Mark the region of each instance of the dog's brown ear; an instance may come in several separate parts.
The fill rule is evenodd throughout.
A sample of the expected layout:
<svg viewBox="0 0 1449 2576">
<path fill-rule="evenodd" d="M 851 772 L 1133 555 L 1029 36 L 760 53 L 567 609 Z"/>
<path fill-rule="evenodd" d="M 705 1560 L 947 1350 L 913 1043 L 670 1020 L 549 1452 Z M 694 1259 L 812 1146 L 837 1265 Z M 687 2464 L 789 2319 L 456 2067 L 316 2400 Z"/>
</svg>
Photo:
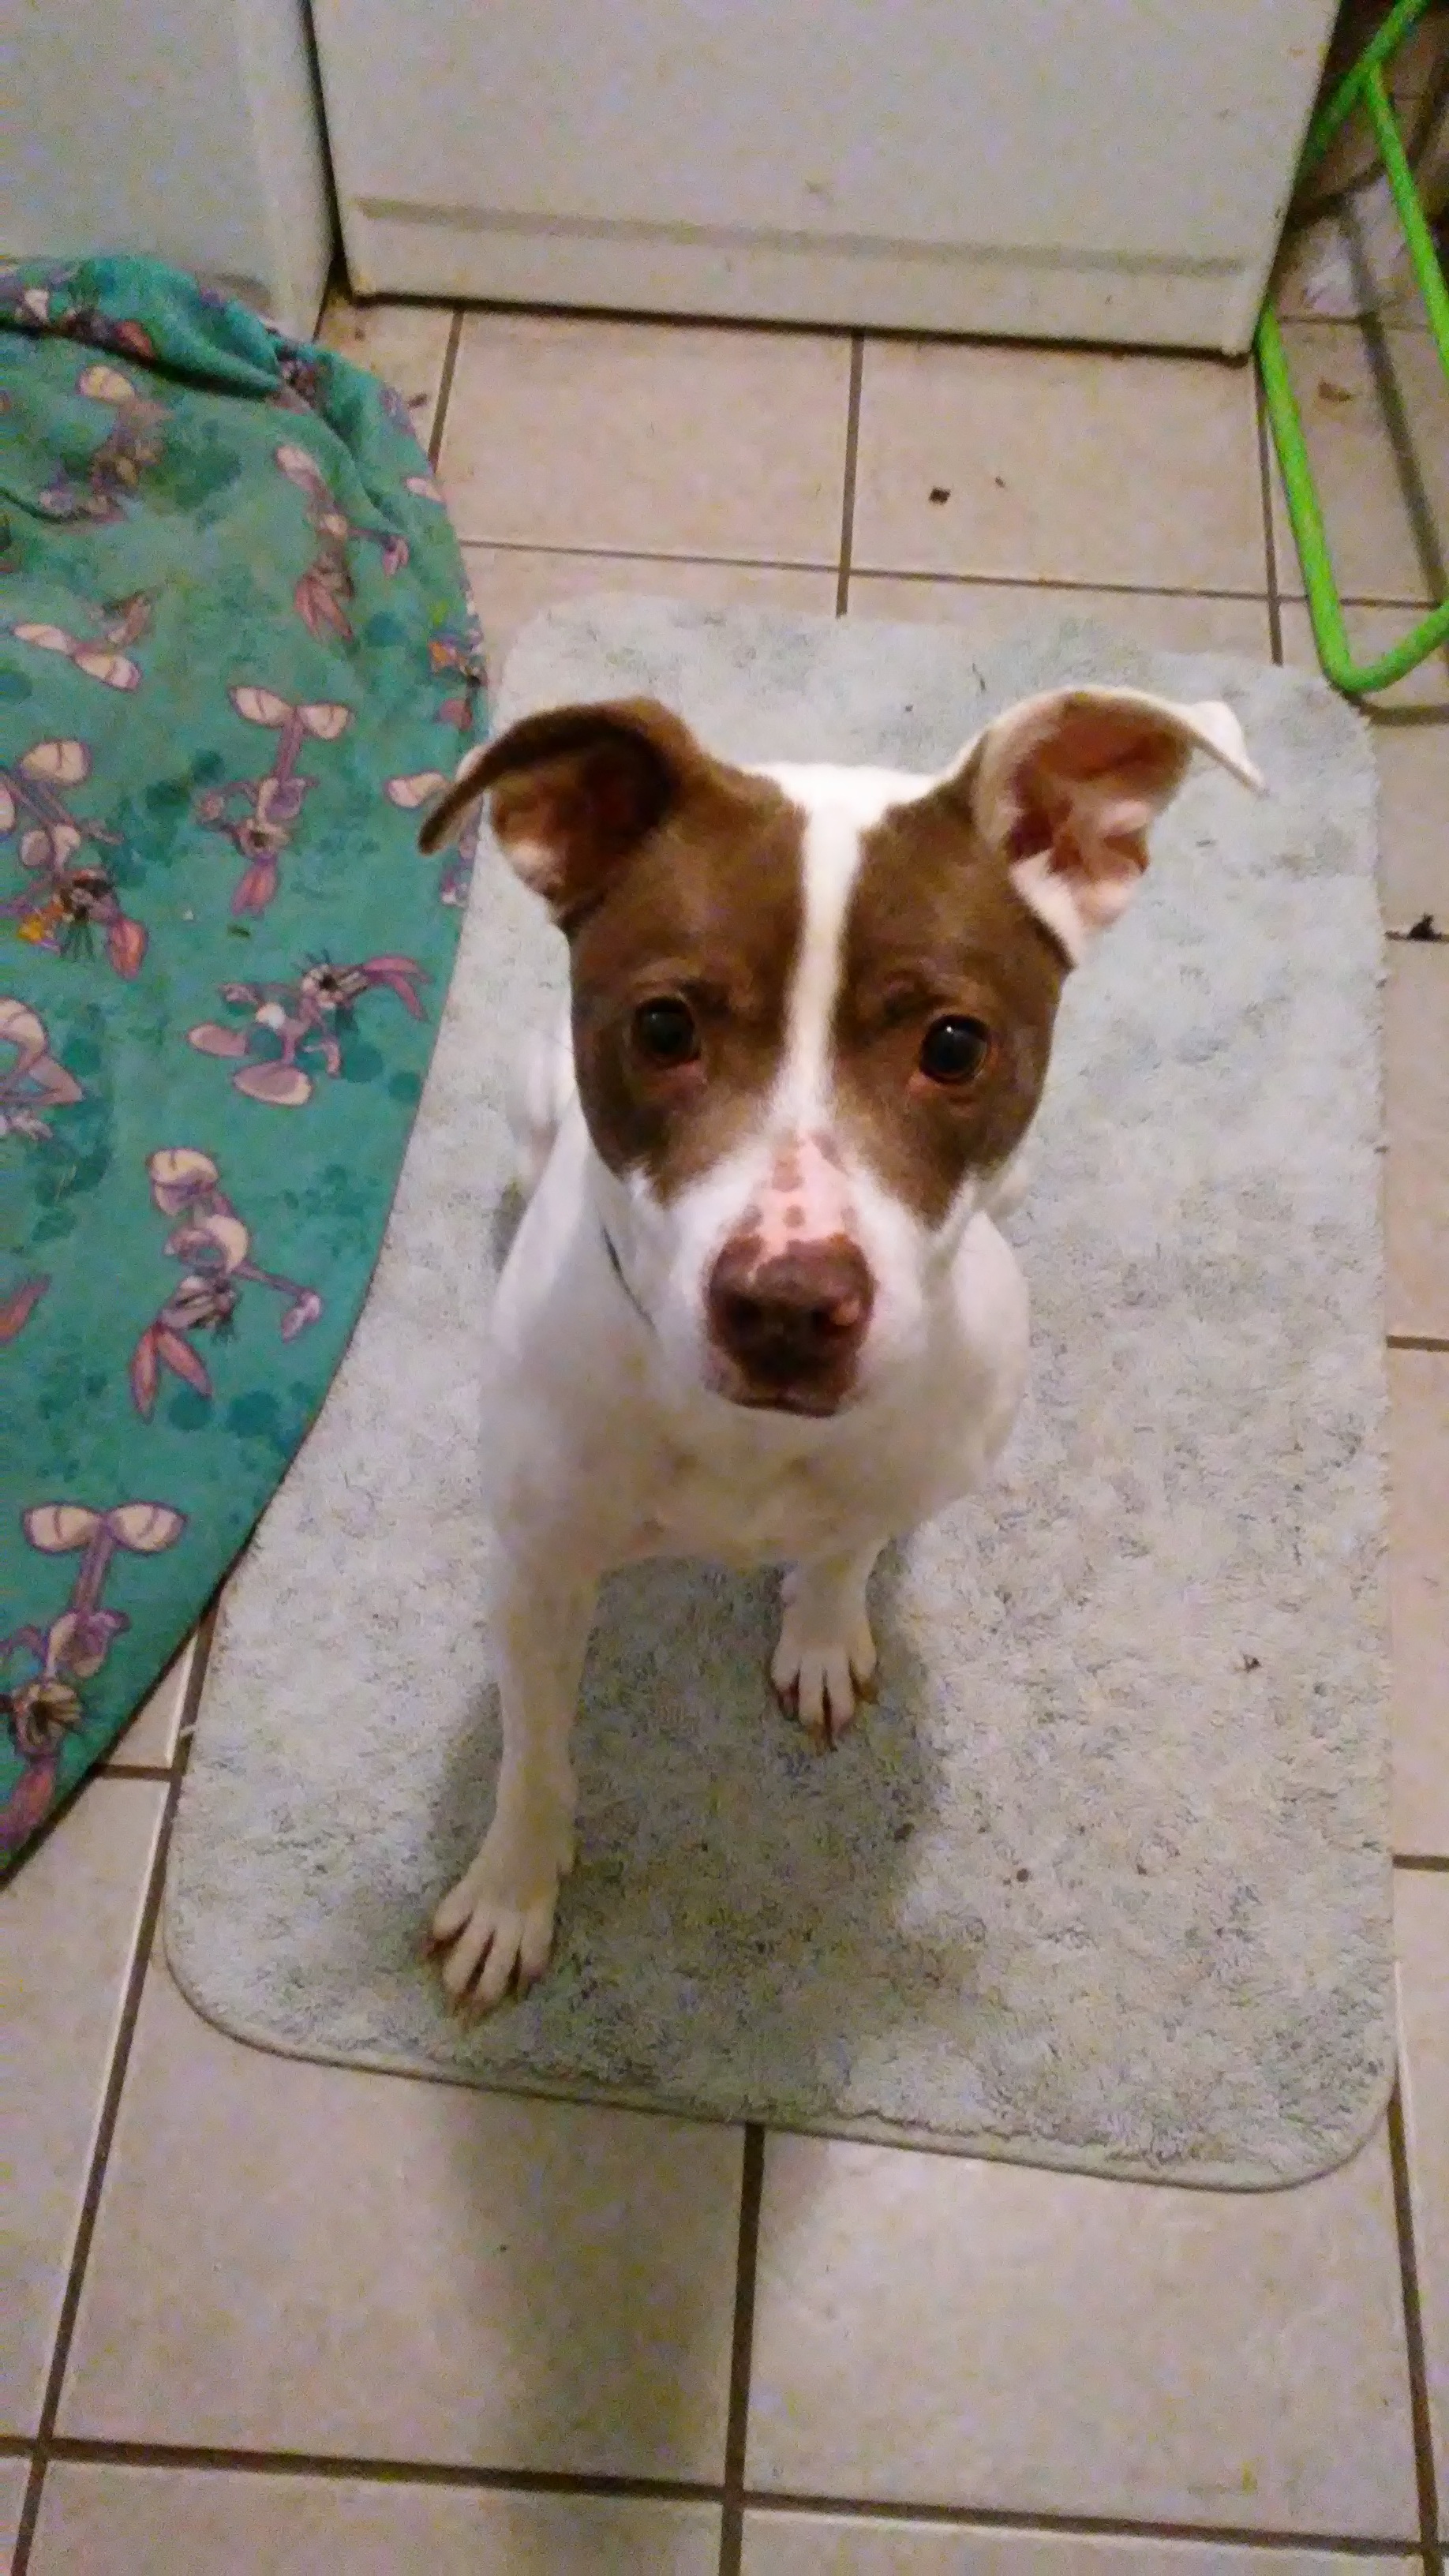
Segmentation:
<svg viewBox="0 0 1449 2576">
<path fill-rule="evenodd" d="M 1206 752 L 1247 786 L 1262 789 L 1234 713 L 1222 702 L 1182 705 L 1128 689 L 1084 687 L 1057 691 L 1021 702 L 992 723 L 967 752 L 946 792 L 967 805 L 972 824 L 1005 862 L 1019 895 L 1048 927 L 1073 963 L 1126 906 L 1147 868 L 1147 830 L 1182 784 L 1194 752 Z"/>
<path fill-rule="evenodd" d="M 420 846 L 427 854 L 439 849 L 483 796 L 489 797 L 491 826 L 511 864 L 566 929 L 596 902 L 614 865 L 665 819 L 678 803 L 689 775 L 707 766 L 709 760 L 686 725 L 656 700 L 641 699 L 569 707 L 525 717 L 472 757 L 421 827 Z"/>
</svg>

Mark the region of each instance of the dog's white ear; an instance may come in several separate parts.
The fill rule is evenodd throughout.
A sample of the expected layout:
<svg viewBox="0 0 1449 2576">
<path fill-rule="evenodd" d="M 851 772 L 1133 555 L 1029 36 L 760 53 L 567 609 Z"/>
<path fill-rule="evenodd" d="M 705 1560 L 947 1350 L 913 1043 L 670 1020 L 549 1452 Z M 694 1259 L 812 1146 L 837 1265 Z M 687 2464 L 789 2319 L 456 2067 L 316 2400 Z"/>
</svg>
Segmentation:
<svg viewBox="0 0 1449 2576">
<path fill-rule="evenodd" d="M 1235 716 L 1224 703 L 1181 705 L 1127 689 L 1077 688 L 1026 699 L 993 722 L 969 749 L 952 785 L 968 797 L 974 826 L 1007 863 L 1012 883 L 1074 962 L 1127 905 L 1148 863 L 1147 830 L 1182 784 L 1194 750 L 1207 752 L 1249 788 L 1263 789 Z"/>
<path fill-rule="evenodd" d="M 525 717 L 461 764 L 458 775 L 420 829 L 420 846 L 427 854 L 439 849 L 486 794 L 495 835 L 519 877 L 545 900 L 561 925 L 568 929 L 599 898 L 614 865 L 662 821 L 678 801 L 689 777 L 708 765 L 708 758 L 684 723 L 656 701 L 642 699 L 563 708 Z"/>
</svg>

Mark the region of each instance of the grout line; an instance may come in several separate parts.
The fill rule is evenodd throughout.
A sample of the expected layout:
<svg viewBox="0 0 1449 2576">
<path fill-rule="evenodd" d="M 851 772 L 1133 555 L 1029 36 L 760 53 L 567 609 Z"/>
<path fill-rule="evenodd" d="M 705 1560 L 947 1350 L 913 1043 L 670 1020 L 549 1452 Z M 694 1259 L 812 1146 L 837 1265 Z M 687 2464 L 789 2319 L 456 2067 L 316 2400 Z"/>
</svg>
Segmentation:
<svg viewBox="0 0 1449 2576">
<path fill-rule="evenodd" d="M 851 337 L 855 325 L 816 318 L 777 318 L 670 307 L 566 303 L 520 297 L 472 295 L 461 298 L 463 312 L 486 319 L 550 321 L 624 329 L 641 326 L 674 333 L 706 331 L 724 335 L 833 342 Z M 866 328 L 868 338 L 893 346 L 927 346 L 969 350 L 1000 347 L 1076 357 L 1151 357 L 1165 364 L 1202 364 L 1213 356 L 1198 344 L 1155 344 L 1042 336 L 1023 339 L 1011 333 L 875 323 Z M 408 289 L 354 296 L 353 301 L 369 306 L 435 310 L 453 298 Z M 1395 310 L 1375 317 L 1385 331 L 1421 333 L 1431 326 L 1417 318 L 1417 306 L 1411 318 Z M 1351 327 L 1340 316 L 1281 314 L 1282 326 Z M 1395 100 L 1396 107 L 1421 111 L 1429 92 Z"/>
<path fill-rule="evenodd" d="M 1428 2394 L 1421 2304 L 1418 2281 L 1411 2188 L 1401 2085 L 1397 2081 L 1389 2103 L 1387 2118 L 1399 2252 L 1413 2432 L 1421 2546 L 1424 2553 L 1425 2576 L 1443 2576 L 1444 2561 L 1439 2542 L 1438 2506 L 1432 2423 Z"/>
<path fill-rule="evenodd" d="M 852 567 L 858 577 L 941 587 L 990 587 L 1006 589 L 1081 592 L 1125 597 L 1179 598 L 1242 601 L 1252 604 L 1268 604 L 1267 588 L 1248 588 L 1218 585 L 1188 585 L 1017 575 L 995 572 L 956 573 L 873 562 Z M 1343 597 L 1344 608 L 1391 609 L 1423 615 L 1432 602 L 1356 594 Z M 1281 604 L 1306 608 L 1305 597 L 1282 594 Z M 1265 526 L 1265 552 L 1269 522 Z"/>
<path fill-rule="evenodd" d="M 365 2481 L 381 2485 L 415 2485 L 490 2492 L 600 2497 L 669 2502 L 720 2502 L 721 2487 L 707 2482 L 597 2473 L 494 2468 L 453 2463 L 334 2454 L 232 2449 L 228 2447 L 56 2436 L 50 2444 L 51 2461 L 90 2467 L 113 2466 L 312 2478 L 322 2481 Z"/>
<path fill-rule="evenodd" d="M 854 525 L 862 381 L 863 377 L 864 335 L 858 332 L 852 335 L 843 482 L 841 537 L 835 609 L 836 617 L 845 616 L 848 606 Z"/>
<path fill-rule="evenodd" d="M 477 536 L 458 539 L 463 555 L 476 551 L 503 555 L 516 554 L 596 562 L 705 565 L 726 569 L 785 570 L 829 574 L 837 569 L 825 557 L 760 556 L 634 545 L 542 542 L 534 540 Z"/>
<path fill-rule="evenodd" d="M 461 300 L 465 315 L 498 320 L 540 320 L 624 330 L 639 326 L 676 334 L 705 331 L 741 338 L 766 337 L 833 342 L 849 339 L 853 326 L 845 322 L 744 315 L 640 305 L 561 303 L 515 297 L 464 296 Z M 450 301 L 447 297 L 375 296 L 377 304 L 395 301 L 434 305 Z M 912 338 L 919 335 L 904 331 L 899 336 Z"/>
<path fill-rule="evenodd" d="M 1351 329 L 1366 316 L 1337 316 L 1305 311 L 1301 312 L 1281 312 L 1279 316 L 1280 326 L 1284 331 L 1305 329 L 1326 331 Z M 1380 329 L 1390 335 L 1398 333 L 1422 333 L 1433 328 L 1429 323 L 1394 311 L 1381 311 L 1372 316 Z"/>
<path fill-rule="evenodd" d="M 26 2576 L 82 2290 L 140 2008 L 159 1921 L 168 1849 L 217 1616 L 215 1596 L 200 1621 L 185 1690 L 179 1733 L 144 1896 L 82 2200 L 41 2408 L 11 2567 L 11 2576 Z"/>
<path fill-rule="evenodd" d="M 172 1776 L 172 1766 L 168 1764 L 126 1762 L 113 1759 L 97 1764 L 95 1776 L 117 1779 L 136 1779 L 157 1782 L 169 1782 Z"/>
<path fill-rule="evenodd" d="M 1360 2535 L 1162 2521 L 1138 2521 L 1123 2517 L 1076 2515 L 911 2503 L 902 2499 L 855 2499 L 834 2494 L 746 2490 L 744 2501 L 748 2509 L 788 2515 L 828 2515 L 859 2521 L 907 2521 L 937 2528 L 1067 2536 L 1165 2540 L 1252 2547 L 1265 2553 L 1321 2551 L 1378 2561 L 1387 2554 L 1402 2561 L 1406 2568 L 1419 2565 L 1423 2543 L 1401 2537 L 1370 2539 Z"/>
<path fill-rule="evenodd" d="M 430 435 L 427 444 L 429 462 L 435 473 L 439 465 L 447 411 L 450 399 L 463 322 L 462 308 L 455 308 L 452 315 Z"/>
<path fill-rule="evenodd" d="M 1282 624 L 1272 492 L 1272 444 L 1270 424 L 1261 376 L 1256 360 L 1252 363 L 1260 477 L 1260 503 L 1262 512 L 1267 583 L 1267 601 L 1271 657 L 1276 666 L 1284 663 Z"/>
<path fill-rule="evenodd" d="M 261 2478 L 280 2476 L 503 2493 L 614 2498 L 666 2502 L 721 2502 L 722 2488 L 704 2481 L 473 2466 L 467 2464 L 303 2452 L 235 2450 L 224 2447 L 56 2436 L 50 2444 L 50 2459 L 70 2465 L 228 2472 Z M 1327 2550 L 1349 2557 L 1419 2561 L 1424 2543 L 1399 2536 L 1381 2537 L 1194 2523 L 1139 2521 L 1124 2517 L 1057 2514 L 806 2492 L 741 2489 L 738 2505 L 784 2517 L 826 2514 L 855 2522 L 906 2521 L 942 2529 L 1178 2540 L 1253 2546 L 1267 2555 L 1276 2551 Z M 17 2441 L 10 2448 L 22 2456 L 26 2445 Z"/>
<path fill-rule="evenodd" d="M 1107 597 L 1237 601 L 1253 605 L 1270 605 L 1267 588 L 1070 579 L 991 572 L 952 572 L 878 562 L 861 565 L 852 561 L 851 574 L 863 580 L 886 580 L 940 589 L 985 588 L 1034 592 L 1093 594 Z M 827 560 L 813 556 L 727 554 L 693 548 L 549 541 L 541 539 L 459 534 L 458 543 L 465 554 L 472 550 L 627 562 L 705 564 L 728 568 L 830 571 Z M 1348 608 L 1423 610 L 1425 602 L 1355 594 L 1342 602 Z M 1304 606 L 1302 598 L 1287 598 L 1283 605 Z"/>
<path fill-rule="evenodd" d="M 747 2445 L 759 2231 L 766 2137 L 762 2125 L 752 2122 L 745 2125 L 742 2164 L 736 2286 L 725 2447 L 719 2576 L 739 2576 L 743 2534 L 743 2499 Z"/>
<path fill-rule="evenodd" d="M 982 588 L 1096 594 L 1115 597 L 1237 601 L 1266 606 L 1266 590 L 1131 582 L 1061 580 L 1045 576 L 1022 576 L 997 573 L 945 573 L 878 563 L 862 567 L 852 562 L 850 569 L 854 577 L 913 583 L 923 588 L 960 589 Z M 774 555 L 766 557 L 644 545 L 564 543 L 526 538 L 459 536 L 464 555 L 473 550 L 626 562 L 704 564 L 726 568 L 828 571 L 833 568 L 820 557 Z M 1401 606 L 1405 603 L 1361 602 L 1353 604 Z"/>
<path fill-rule="evenodd" d="M 1425 617 L 1436 603 L 1429 595 L 1422 598 L 1343 592 L 1339 605 L 1345 610 L 1393 610 L 1406 619 Z M 1306 618 L 1309 612 L 1306 591 L 1280 588 L 1281 607 L 1301 610 Z M 1388 719 L 1400 711 L 1387 706 L 1381 712 Z M 1442 654 L 1442 645 L 1435 649 Z"/>
</svg>

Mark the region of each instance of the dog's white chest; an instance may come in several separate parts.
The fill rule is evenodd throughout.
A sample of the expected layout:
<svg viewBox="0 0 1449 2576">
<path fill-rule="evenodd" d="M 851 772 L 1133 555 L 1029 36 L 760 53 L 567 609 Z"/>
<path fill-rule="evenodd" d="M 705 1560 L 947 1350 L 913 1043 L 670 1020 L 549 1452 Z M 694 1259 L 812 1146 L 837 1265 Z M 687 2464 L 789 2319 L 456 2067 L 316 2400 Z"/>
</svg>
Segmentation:
<svg viewBox="0 0 1449 2576">
<path fill-rule="evenodd" d="M 677 1452 L 666 1461 L 650 1496 L 649 1510 L 630 1537 L 629 1556 L 676 1555 L 705 1556 L 737 1569 L 833 1551 L 854 1530 L 860 1511 L 848 1488 L 815 1461 L 784 1462 L 762 1479 L 730 1472 L 697 1457 Z"/>
</svg>

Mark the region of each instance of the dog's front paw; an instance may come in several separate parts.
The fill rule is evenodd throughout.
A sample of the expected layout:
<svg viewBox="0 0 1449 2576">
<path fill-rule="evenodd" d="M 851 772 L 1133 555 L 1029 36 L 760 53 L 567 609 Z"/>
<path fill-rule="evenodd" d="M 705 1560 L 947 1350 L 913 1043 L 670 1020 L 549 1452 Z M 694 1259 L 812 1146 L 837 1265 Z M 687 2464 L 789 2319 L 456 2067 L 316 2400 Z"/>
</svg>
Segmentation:
<svg viewBox="0 0 1449 2576">
<path fill-rule="evenodd" d="M 836 1602 L 834 1621 L 820 1617 L 807 1575 L 787 1580 L 781 1632 L 771 1666 L 771 1680 L 782 1705 L 823 1746 L 837 1742 L 854 1715 L 858 1700 L 873 1698 L 877 1653 L 863 1606 L 842 1620 Z"/>
<path fill-rule="evenodd" d="M 496 1821 L 471 1867 L 437 1907 L 431 1924 L 430 1947 L 441 1956 L 441 1977 L 452 2009 L 466 2013 L 490 2012 L 514 1986 L 521 1995 L 542 1975 L 550 1953 L 559 1881 L 573 1865 L 572 1835 L 566 1823 L 523 1831 L 502 1829 Z"/>
</svg>

